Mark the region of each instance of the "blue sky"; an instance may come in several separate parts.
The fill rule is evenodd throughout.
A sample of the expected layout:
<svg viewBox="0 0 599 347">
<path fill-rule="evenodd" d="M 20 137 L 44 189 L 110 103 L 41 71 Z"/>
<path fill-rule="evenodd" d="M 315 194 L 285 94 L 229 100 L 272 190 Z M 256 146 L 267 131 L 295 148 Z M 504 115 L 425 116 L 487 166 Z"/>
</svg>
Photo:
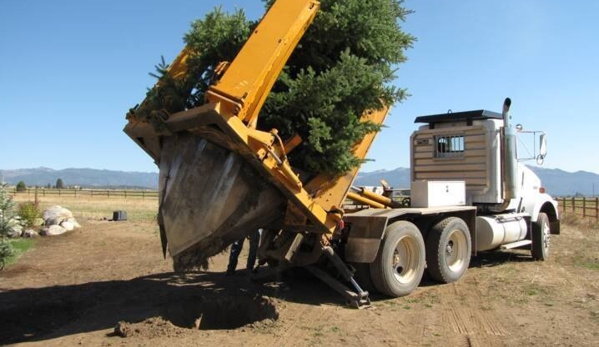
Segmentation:
<svg viewBox="0 0 599 347">
<path fill-rule="evenodd" d="M 262 1 L 167 1 L 17 0 L 1 0 L 0 23 L 0 170 L 43 166 L 58 169 L 80 167 L 134 171 L 158 171 L 151 159 L 122 132 L 127 110 L 143 99 L 147 88 L 153 85 L 154 79 L 148 75 L 162 55 L 170 62 L 183 47 L 182 38 L 192 21 L 221 4 L 225 9 L 244 8 L 250 18 L 258 18 L 263 12 Z M 549 141 L 549 152 L 544 167 L 599 172 L 595 143 L 599 125 L 599 21 L 595 18 L 599 12 L 599 1 L 529 0 L 478 1 L 406 0 L 405 6 L 414 10 L 402 27 L 419 39 L 407 53 L 409 61 L 400 67 L 396 84 L 407 88 L 412 96 L 402 104 L 396 105 L 369 153 L 369 158 L 376 160 L 363 165 L 362 171 L 409 167 L 409 136 L 416 127 L 412 120 L 418 115 L 484 108 L 500 112 L 504 97 L 511 96 L 514 121 L 530 129 L 546 130 Z"/>
</svg>

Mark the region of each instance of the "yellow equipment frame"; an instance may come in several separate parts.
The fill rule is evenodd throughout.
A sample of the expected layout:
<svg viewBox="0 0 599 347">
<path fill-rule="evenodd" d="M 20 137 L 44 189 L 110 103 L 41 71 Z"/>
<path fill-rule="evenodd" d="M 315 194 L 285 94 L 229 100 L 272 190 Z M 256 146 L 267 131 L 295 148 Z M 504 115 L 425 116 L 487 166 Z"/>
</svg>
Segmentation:
<svg viewBox="0 0 599 347">
<path fill-rule="evenodd" d="M 290 55 L 316 15 L 320 4 L 313 0 L 279 0 L 273 4 L 231 64 L 222 64 L 218 67 L 224 71 L 221 78 L 207 92 L 207 105 L 170 115 L 163 134 L 156 132 L 151 125 L 128 115 L 129 122 L 124 131 L 158 162 L 160 157 L 160 136 L 179 131 L 189 131 L 241 154 L 265 177 L 282 191 L 289 201 L 286 222 L 287 226 L 324 234 L 323 242 L 328 240 L 335 231 L 343 215 L 342 204 L 357 173 L 357 168 L 340 177 L 330 177 L 322 173 L 303 185 L 286 158 L 288 151 L 274 129 L 267 133 L 256 129 L 258 115 L 264 102 Z M 174 79 L 187 73 L 186 61 L 190 53 L 187 49 L 183 50 L 171 65 L 168 72 Z M 357 158 L 364 158 L 377 133 L 372 132 L 354 146 L 353 153 Z M 390 109 L 385 108 L 381 110 L 369 110 L 362 118 L 381 125 Z M 215 131 L 205 125 L 216 125 L 222 132 Z M 292 144 L 296 145 L 299 139 L 293 139 Z"/>
</svg>

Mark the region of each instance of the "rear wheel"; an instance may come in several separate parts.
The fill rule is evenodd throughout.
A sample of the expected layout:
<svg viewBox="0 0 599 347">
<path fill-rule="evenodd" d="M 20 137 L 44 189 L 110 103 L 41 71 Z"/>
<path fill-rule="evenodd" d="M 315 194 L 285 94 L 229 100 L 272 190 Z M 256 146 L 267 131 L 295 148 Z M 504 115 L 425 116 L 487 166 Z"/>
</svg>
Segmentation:
<svg viewBox="0 0 599 347">
<path fill-rule="evenodd" d="M 425 248 L 423 239 L 421 233 L 415 225 L 406 221 L 399 221 L 388 226 L 387 228 L 376 258 L 374 262 L 370 264 L 370 271 L 372 280 L 374 287 L 381 293 L 393 297 L 397 297 L 410 294 L 419 284 L 423 276 L 425 261 Z"/>
<path fill-rule="evenodd" d="M 370 270 L 369 264 L 365 263 L 352 263 L 352 265 L 356 271 L 354 275 L 357 282 L 363 290 L 365 290 L 372 294 L 376 291 L 376 289 L 373 284 L 371 275 Z"/>
<path fill-rule="evenodd" d="M 427 270 L 431 277 L 440 282 L 447 283 L 455 282 L 461 278 L 468 268 L 471 256 L 471 239 L 469 229 L 465 222 L 461 219 L 456 217 L 449 217 L 436 224 L 430 231 L 427 237 L 426 248 Z"/>
<path fill-rule="evenodd" d="M 532 223 L 532 247 L 531 251 L 532 257 L 536 260 L 544 261 L 548 258 L 550 241 L 550 226 L 548 216 L 544 213 L 539 213 L 537 221 Z"/>
</svg>

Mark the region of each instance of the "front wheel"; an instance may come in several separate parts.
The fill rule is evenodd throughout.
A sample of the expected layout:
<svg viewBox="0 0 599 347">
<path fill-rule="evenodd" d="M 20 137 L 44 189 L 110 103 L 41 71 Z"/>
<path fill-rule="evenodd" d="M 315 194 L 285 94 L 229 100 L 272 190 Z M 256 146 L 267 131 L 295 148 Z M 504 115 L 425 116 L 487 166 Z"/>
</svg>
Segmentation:
<svg viewBox="0 0 599 347">
<path fill-rule="evenodd" d="M 532 247 L 531 251 L 532 257 L 536 260 L 544 261 L 548 258 L 550 241 L 550 226 L 548 216 L 544 213 L 539 213 L 537 221 L 532 223 Z"/>
<path fill-rule="evenodd" d="M 440 282 L 445 283 L 450 283 L 455 282 L 461 278 L 468 268 L 471 256 L 471 240 L 469 228 L 462 219 L 455 217 L 449 217 L 436 224 L 430 231 L 427 237 L 426 248 L 427 270 L 431 277 Z"/>
<path fill-rule="evenodd" d="M 393 297 L 398 297 L 407 295 L 413 292 L 420 282 L 424 273 L 425 261 L 425 247 L 423 238 L 418 228 L 412 223 L 405 221 L 398 221 L 388 226 L 387 228 L 376 258 L 374 262 L 370 264 L 370 271 L 372 280 L 374 287 L 381 293 Z"/>
</svg>

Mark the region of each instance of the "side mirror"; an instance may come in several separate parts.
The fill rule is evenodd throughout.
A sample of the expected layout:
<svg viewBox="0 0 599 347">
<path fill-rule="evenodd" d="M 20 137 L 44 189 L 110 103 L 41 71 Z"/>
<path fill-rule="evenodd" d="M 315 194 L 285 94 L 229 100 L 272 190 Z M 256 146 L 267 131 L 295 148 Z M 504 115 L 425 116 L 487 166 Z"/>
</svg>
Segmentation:
<svg viewBox="0 0 599 347">
<path fill-rule="evenodd" d="M 536 160 L 539 165 L 542 165 L 544 161 L 545 156 L 547 155 L 547 142 L 546 135 L 545 133 L 541 133 L 539 137 L 539 153 L 537 156 Z"/>
</svg>

